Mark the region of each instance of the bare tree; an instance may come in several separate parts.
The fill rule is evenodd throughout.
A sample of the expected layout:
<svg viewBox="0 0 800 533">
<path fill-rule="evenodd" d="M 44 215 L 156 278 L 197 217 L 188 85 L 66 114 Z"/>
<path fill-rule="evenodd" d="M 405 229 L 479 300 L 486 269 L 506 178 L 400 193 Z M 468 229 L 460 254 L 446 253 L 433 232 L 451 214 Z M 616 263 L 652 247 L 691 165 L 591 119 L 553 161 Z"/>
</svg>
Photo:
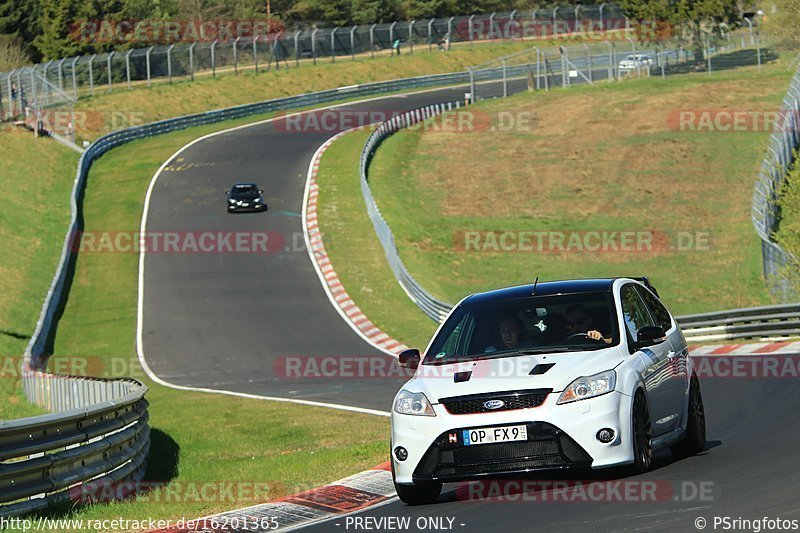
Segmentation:
<svg viewBox="0 0 800 533">
<path fill-rule="evenodd" d="M 29 62 L 28 58 L 21 46 L 17 42 L 6 36 L 0 35 L 0 72 L 9 71 L 19 67 Z"/>
</svg>

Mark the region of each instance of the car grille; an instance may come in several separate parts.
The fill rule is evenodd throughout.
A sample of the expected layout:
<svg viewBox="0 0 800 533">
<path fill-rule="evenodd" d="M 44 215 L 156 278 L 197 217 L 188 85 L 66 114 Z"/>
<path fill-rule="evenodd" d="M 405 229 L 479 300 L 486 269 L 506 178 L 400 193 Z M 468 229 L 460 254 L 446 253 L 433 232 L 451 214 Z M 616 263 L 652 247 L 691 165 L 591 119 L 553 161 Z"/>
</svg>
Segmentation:
<svg viewBox="0 0 800 533">
<path fill-rule="evenodd" d="M 444 405 L 448 412 L 455 415 L 485 413 L 538 407 L 543 404 L 547 396 L 553 389 L 536 389 L 532 390 L 512 391 L 473 395 L 438 399 L 440 403 Z M 501 408 L 489 409 L 485 405 L 489 400 L 500 400 L 504 402 Z"/>
<path fill-rule="evenodd" d="M 591 456 L 564 432 L 552 424 L 541 422 L 527 422 L 528 441 L 506 442 L 465 446 L 460 436 L 465 428 L 448 431 L 439 436 L 426 452 L 413 475 L 415 480 L 424 481 L 458 481 L 488 475 L 504 474 L 532 470 L 589 467 L 592 461 Z M 450 441 L 454 433 L 458 436 L 457 442 Z"/>
</svg>

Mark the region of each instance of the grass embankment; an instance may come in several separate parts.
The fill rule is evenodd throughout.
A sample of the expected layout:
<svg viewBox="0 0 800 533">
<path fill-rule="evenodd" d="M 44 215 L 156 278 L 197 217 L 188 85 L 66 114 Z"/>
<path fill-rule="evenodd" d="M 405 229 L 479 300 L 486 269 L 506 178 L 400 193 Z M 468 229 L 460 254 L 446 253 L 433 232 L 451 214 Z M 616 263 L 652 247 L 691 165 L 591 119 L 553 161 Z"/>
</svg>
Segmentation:
<svg viewBox="0 0 800 533">
<path fill-rule="evenodd" d="M 170 482 L 167 486 L 132 502 L 77 508 L 68 512 L 73 518 L 167 518 L 194 517 L 257 503 L 329 482 L 384 461 L 386 452 L 387 422 L 384 418 L 305 406 L 177 391 L 150 382 L 139 368 L 135 348 L 138 258 L 136 254 L 86 254 L 79 256 L 70 296 L 56 336 L 54 361 L 63 357 L 114 359 L 119 372 L 139 378 L 151 388 L 148 396 L 153 437 L 147 479 Z M 192 129 L 147 140 L 137 141 L 114 150 L 99 160 L 90 172 L 84 205 L 86 231 L 139 227 L 147 185 L 159 166 L 181 146 L 202 135 L 261 118 L 255 118 Z M 197 498 L 191 493 L 204 487 L 212 491 L 222 482 L 243 483 L 244 499 Z"/>
<path fill-rule="evenodd" d="M 533 280 L 591 276 L 650 275 L 673 311 L 680 314 L 768 303 L 769 299 L 761 274 L 759 242 L 750 224 L 750 202 L 753 183 L 769 132 L 699 132 L 675 130 L 675 113 L 680 110 L 715 110 L 772 111 L 779 106 L 792 72 L 783 65 L 771 65 L 759 73 L 750 67 L 729 72 L 576 87 L 547 93 L 530 93 L 478 105 L 475 124 L 491 116 L 496 127 L 499 112 L 528 112 L 534 127 L 507 131 L 453 132 L 437 126 L 402 132 L 383 143 L 370 169 L 371 184 L 381 210 L 393 230 L 406 266 L 424 287 L 451 303 L 471 292 Z M 320 223 L 331 258 L 349 293 L 370 318 L 396 338 L 419 347 L 434 330 L 396 285 L 367 218 L 358 187 L 357 168 L 340 165 L 338 159 L 357 160 L 362 133 L 338 141 L 326 154 L 320 172 Z M 620 252 L 505 252 L 486 247 L 464 251 L 464 230 L 532 230 L 584 235 L 586 231 L 635 231 L 655 234 L 652 251 Z M 696 243 L 681 251 L 678 239 L 692 236 Z"/>
<path fill-rule="evenodd" d="M 498 44 L 478 44 L 466 47 L 458 47 L 448 52 L 419 52 L 399 56 L 369 58 L 363 57 L 353 61 L 342 58 L 335 63 L 320 61 L 317 66 L 307 65 L 259 73 L 245 72 L 235 77 L 202 78 L 193 82 L 185 80 L 169 84 L 155 84 L 151 87 L 138 86 L 109 93 L 98 92 L 95 96 L 79 100 L 74 109 L 85 114 L 85 128 L 76 125 L 78 138 L 92 139 L 105 132 L 115 124 L 116 128 L 220 108 L 346 86 L 409 77 L 462 71 L 495 58 L 534 46 L 533 42 Z M 547 41 L 539 46 L 559 44 Z"/>
<path fill-rule="evenodd" d="M 800 166 L 796 162 L 786 177 L 781 190 L 778 202 L 780 213 L 780 222 L 775 237 L 780 246 L 796 258 L 800 258 Z M 800 265 L 794 263 L 787 266 L 782 274 L 786 276 L 795 291 L 800 291 Z"/>
<path fill-rule="evenodd" d="M 28 404 L 21 392 L 19 376 L 20 358 L 35 328 L 41 306 L 50 284 L 61 250 L 69 221 L 69 197 L 78 159 L 78 154 L 47 139 L 37 139 L 30 133 L 4 126 L 0 131 L 0 159 L 3 163 L 0 182 L 0 197 L 4 200 L 0 212 L 0 288 L 0 399 L 0 419 L 11 419 L 38 414 L 42 411 Z"/>
</svg>

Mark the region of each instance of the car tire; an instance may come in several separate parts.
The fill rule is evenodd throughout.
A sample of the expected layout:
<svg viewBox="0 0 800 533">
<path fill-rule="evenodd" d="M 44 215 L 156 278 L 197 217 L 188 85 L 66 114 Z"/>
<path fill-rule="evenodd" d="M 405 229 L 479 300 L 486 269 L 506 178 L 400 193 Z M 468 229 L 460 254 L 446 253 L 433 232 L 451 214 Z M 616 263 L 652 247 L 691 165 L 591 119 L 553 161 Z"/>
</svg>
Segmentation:
<svg viewBox="0 0 800 533">
<path fill-rule="evenodd" d="M 674 456 L 681 457 L 687 457 L 701 452 L 705 449 L 706 437 L 705 415 L 703 401 L 698 379 L 693 375 L 690 384 L 688 414 L 686 430 L 682 439 L 670 448 Z"/>
<path fill-rule="evenodd" d="M 441 493 L 442 487 L 442 483 L 409 484 L 399 484 L 395 482 L 394 486 L 400 500 L 409 505 L 422 505 L 435 503 Z"/>
<path fill-rule="evenodd" d="M 652 441 L 652 431 L 650 421 L 650 417 L 646 399 L 643 393 L 640 391 L 635 395 L 632 413 L 632 437 L 633 443 L 634 461 L 631 467 L 632 473 L 639 474 L 646 472 L 651 468 L 653 454 Z"/>
</svg>

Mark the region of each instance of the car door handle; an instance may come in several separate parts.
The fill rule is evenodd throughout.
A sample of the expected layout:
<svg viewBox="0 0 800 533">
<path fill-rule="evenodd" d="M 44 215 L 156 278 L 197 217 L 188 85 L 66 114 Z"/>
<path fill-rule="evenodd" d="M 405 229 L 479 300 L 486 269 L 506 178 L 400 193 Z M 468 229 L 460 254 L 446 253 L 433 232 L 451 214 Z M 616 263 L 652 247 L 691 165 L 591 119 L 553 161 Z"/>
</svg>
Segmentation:
<svg viewBox="0 0 800 533">
<path fill-rule="evenodd" d="M 674 359 L 677 355 L 678 354 L 674 351 L 671 351 L 667 352 L 667 357 L 670 359 Z"/>
</svg>

